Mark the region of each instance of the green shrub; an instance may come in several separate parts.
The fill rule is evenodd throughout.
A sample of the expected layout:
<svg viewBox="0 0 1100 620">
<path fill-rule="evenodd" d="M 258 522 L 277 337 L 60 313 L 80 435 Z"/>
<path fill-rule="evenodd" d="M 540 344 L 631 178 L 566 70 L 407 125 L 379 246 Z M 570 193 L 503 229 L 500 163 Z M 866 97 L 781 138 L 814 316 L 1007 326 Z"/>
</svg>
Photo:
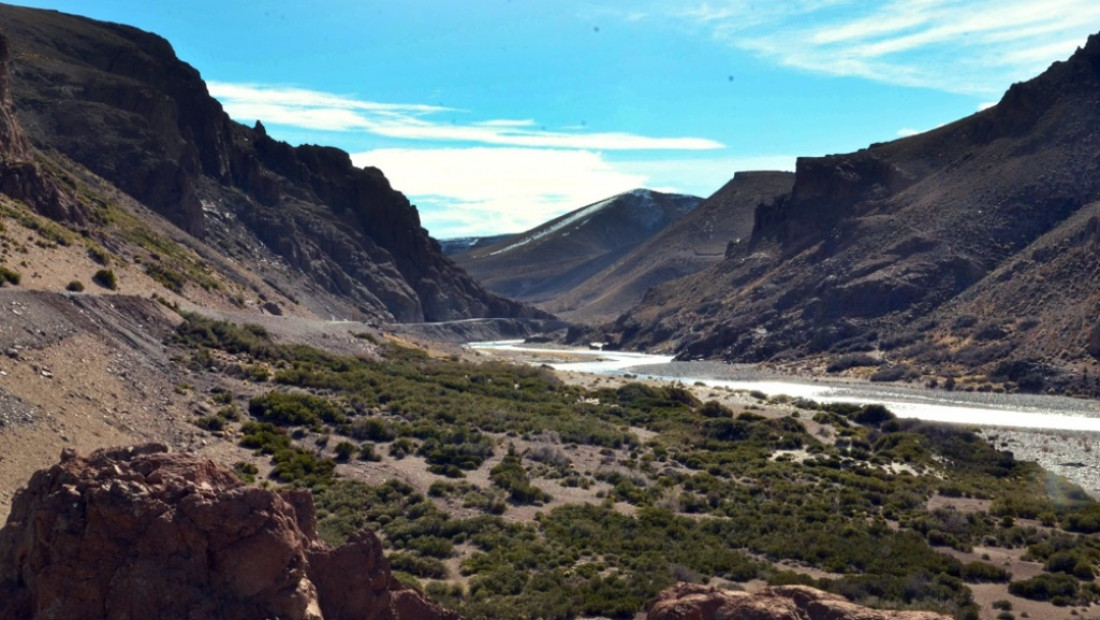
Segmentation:
<svg viewBox="0 0 1100 620">
<path fill-rule="evenodd" d="M 538 505 L 551 499 L 549 495 L 531 483 L 523 466 L 521 457 L 511 451 L 504 458 L 500 464 L 492 468 L 490 472 L 490 480 L 493 485 L 500 488 L 509 494 L 509 499 L 516 504 L 534 504 Z"/>
<path fill-rule="evenodd" d="M 352 422 L 348 431 L 348 435 L 359 440 L 368 440 L 378 442 L 390 441 L 394 439 L 394 433 L 390 424 L 383 420 L 373 417 L 357 418 Z"/>
<path fill-rule="evenodd" d="M 110 290 L 117 290 L 118 286 L 117 278 L 114 272 L 109 269 L 100 269 L 94 274 L 92 279 L 97 285 Z"/>
<path fill-rule="evenodd" d="M 1011 574 L 1002 568 L 996 566 L 985 562 L 976 561 L 963 564 L 961 571 L 961 578 L 966 581 L 971 583 L 988 582 L 1008 582 L 1011 578 Z"/>
<path fill-rule="evenodd" d="M 88 247 L 88 256 L 95 262 L 105 267 L 110 264 L 110 256 L 108 252 L 99 246 L 93 245 Z"/>
<path fill-rule="evenodd" d="M 334 448 L 337 461 L 345 462 L 349 460 L 358 450 L 357 446 L 349 441 L 344 440 L 338 443 Z"/>
<path fill-rule="evenodd" d="M 0 266 L 0 287 L 7 283 L 14 285 L 18 285 L 21 281 L 21 274 L 4 266 Z"/>
<path fill-rule="evenodd" d="M 1076 599 L 1078 592 L 1078 582 L 1074 577 L 1064 574 L 1056 574 L 1042 573 L 1030 579 L 1011 582 L 1009 586 L 1009 593 L 1024 598 L 1041 601 L 1053 600 L 1056 596 L 1066 601 Z"/>
<path fill-rule="evenodd" d="M 391 553 L 388 557 L 392 570 L 408 573 L 417 577 L 436 579 L 447 579 L 447 569 L 442 562 L 434 558 L 420 556 L 415 553 Z"/>
<path fill-rule="evenodd" d="M 153 279 L 169 290 L 179 294 L 183 292 L 183 287 L 187 281 L 187 277 L 176 271 L 169 269 L 158 263 L 150 263 L 145 266 L 146 273 Z"/>
<path fill-rule="evenodd" d="M 371 462 L 377 462 L 382 460 L 382 456 L 376 453 L 373 444 L 365 443 L 359 447 L 358 456 L 359 460 Z"/>
<path fill-rule="evenodd" d="M 347 418 L 332 402 L 327 399 L 309 394 L 279 392 L 273 391 L 251 399 L 249 405 L 249 414 L 260 420 L 287 426 L 304 426 L 319 427 L 322 421 L 335 424 L 343 423 Z"/>
<path fill-rule="evenodd" d="M 209 415 L 199 418 L 193 423 L 200 428 L 210 431 L 223 431 L 226 427 L 226 421 L 223 417 L 216 415 Z"/>
<path fill-rule="evenodd" d="M 729 408 L 714 400 L 711 400 L 704 403 L 698 410 L 701 415 L 708 418 L 725 418 L 732 417 L 733 413 Z"/>
<path fill-rule="evenodd" d="M 65 290 L 72 292 L 83 292 L 85 287 L 82 282 L 78 280 L 75 280 L 68 283 Z"/>
<path fill-rule="evenodd" d="M 233 470 L 241 481 L 247 484 L 251 484 L 255 482 L 255 477 L 258 472 L 258 468 L 254 464 L 242 461 L 239 461 L 233 464 Z"/>
</svg>

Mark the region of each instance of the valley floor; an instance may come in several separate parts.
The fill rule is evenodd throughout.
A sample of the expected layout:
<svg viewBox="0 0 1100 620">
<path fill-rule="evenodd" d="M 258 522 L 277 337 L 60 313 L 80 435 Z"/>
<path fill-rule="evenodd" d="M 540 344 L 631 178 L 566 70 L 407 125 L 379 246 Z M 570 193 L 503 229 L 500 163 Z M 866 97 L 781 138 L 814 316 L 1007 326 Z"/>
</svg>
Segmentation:
<svg viewBox="0 0 1100 620">
<path fill-rule="evenodd" d="M 0 519 L 6 518 L 14 492 L 34 471 L 52 464 L 65 447 L 84 453 L 103 447 L 157 440 L 174 449 L 201 453 L 229 465 L 254 468 L 257 480 L 274 472 L 272 458 L 242 445 L 250 432 L 232 420 L 249 419 L 254 401 L 275 389 L 276 383 L 248 377 L 262 364 L 276 370 L 290 366 L 171 343 L 182 316 L 160 303 L 134 296 L 54 293 L 0 288 L 0 485 Z M 615 429 L 602 420 L 592 426 L 633 436 L 638 443 L 614 447 L 596 442 L 568 441 L 551 431 L 485 430 L 491 454 L 456 478 L 445 477 L 425 453 L 394 450 L 402 438 L 364 441 L 361 447 L 373 444 L 372 459 L 336 459 L 339 478 L 384 488 L 429 498 L 434 509 L 457 523 L 475 523 L 500 509 L 503 524 L 532 525 L 549 515 L 561 518 L 577 507 L 607 509 L 628 519 L 643 513 L 649 501 L 628 495 L 659 490 L 659 484 L 634 482 L 651 475 L 680 481 L 655 502 L 699 524 L 709 518 L 705 505 L 683 510 L 682 501 L 704 501 L 705 491 L 690 492 L 691 479 L 707 475 L 680 459 L 657 457 L 662 440 L 651 424 L 627 423 Z M 985 428 L 983 434 L 992 444 L 1060 472 L 1095 494 L 1095 434 Z M 375 360 L 387 342 L 363 324 L 220 311 L 213 314 L 223 319 L 259 323 L 276 342 L 303 344 L 361 360 Z M 678 384 L 698 402 L 713 401 L 726 409 L 779 424 L 797 417 L 805 433 L 829 448 L 841 437 L 835 424 L 806 414 L 792 399 L 694 383 L 686 378 Z M 488 573 L 468 570 L 467 562 L 489 557 L 468 539 L 440 561 L 445 579 L 424 578 L 438 596 L 457 584 L 468 594 L 483 587 Z M 1005 583 L 970 586 L 982 617 L 994 618 L 993 600 L 1012 600 L 1016 610 L 1037 618 L 1087 614 L 1091 607 L 1063 608 L 1008 595 Z M 585 394 L 615 394 L 639 384 L 666 391 L 670 383 L 632 377 L 558 371 L 555 380 L 541 371 L 539 381 L 583 388 Z M 1042 572 L 1042 563 L 1024 560 L 1027 545 L 1010 548 L 977 546 L 966 554 L 952 551 L 960 560 L 993 562 L 1022 579 Z M 577 358 L 567 350 L 530 355 L 476 353 L 453 345 L 436 345 L 426 359 L 484 362 L 553 362 Z M 528 484 L 546 497 L 534 502 L 505 502 L 494 473 L 508 464 L 512 454 L 522 455 Z M 294 429 L 295 444 L 318 457 L 335 458 L 343 437 L 327 427 Z M 987 511 L 989 502 L 933 495 L 926 510 Z M 774 568 L 817 579 L 844 576 L 807 562 L 782 560 Z M 404 571 L 422 570 L 436 556 L 418 555 L 399 544 L 392 557 Z M 816 457 L 803 449 L 775 451 L 773 460 L 798 462 Z M 762 579 L 718 580 L 751 589 L 766 584 Z M 1045 528 L 1038 520 L 1019 519 L 1018 527 Z M 758 368 L 754 377 L 776 379 L 772 369 Z M 400 418 L 384 412 L 380 418 L 396 428 Z M 237 407 L 239 418 L 220 418 L 227 407 Z M 888 465 L 898 473 L 910 467 L 899 461 Z M 330 512 L 326 518 L 341 526 L 342 515 Z M 700 577 L 684 567 L 686 578 Z"/>
</svg>

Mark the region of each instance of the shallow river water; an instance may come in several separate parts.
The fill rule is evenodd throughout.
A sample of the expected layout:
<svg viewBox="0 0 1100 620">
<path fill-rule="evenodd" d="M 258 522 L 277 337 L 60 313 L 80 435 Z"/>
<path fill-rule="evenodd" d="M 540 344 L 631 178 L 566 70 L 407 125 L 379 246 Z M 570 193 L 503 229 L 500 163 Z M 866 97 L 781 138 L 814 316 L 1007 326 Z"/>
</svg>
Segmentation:
<svg viewBox="0 0 1100 620">
<path fill-rule="evenodd" d="M 508 351 L 553 357 L 565 355 L 578 361 L 546 361 L 547 365 L 559 370 L 614 375 L 632 374 L 640 377 L 692 383 L 700 382 L 709 386 L 763 392 L 771 396 L 783 394 L 823 402 L 881 403 L 898 416 L 950 423 L 969 424 L 985 427 L 1009 427 L 1054 430 L 1100 432 L 1100 402 L 1056 396 L 1042 395 L 956 392 L 861 382 L 823 381 L 770 375 L 751 365 L 734 365 L 717 362 L 673 362 L 672 357 L 629 352 L 550 348 L 526 345 L 519 341 L 469 343 L 471 349 Z"/>
</svg>

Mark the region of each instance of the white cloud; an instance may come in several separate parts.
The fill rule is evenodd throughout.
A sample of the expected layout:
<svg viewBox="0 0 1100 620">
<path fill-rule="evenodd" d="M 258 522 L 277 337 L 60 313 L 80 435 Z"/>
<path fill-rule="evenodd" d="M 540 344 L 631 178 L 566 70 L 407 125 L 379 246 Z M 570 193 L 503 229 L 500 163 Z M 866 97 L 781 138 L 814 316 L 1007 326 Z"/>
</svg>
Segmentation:
<svg viewBox="0 0 1100 620">
<path fill-rule="evenodd" d="M 715 1 L 687 8 L 671 4 L 667 14 L 708 29 L 720 40 L 795 68 L 832 75 L 861 77 L 883 82 L 972 94 L 1001 92 L 1011 82 L 1033 77 L 1053 61 L 1065 58 L 1093 32 L 1100 28 L 1100 3 L 1090 0 L 969 0 L 889 0 L 884 2 L 864 3 L 825 0 L 775 3 L 749 3 L 744 0 Z"/>
<path fill-rule="evenodd" d="M 910 128 L 903 128 L 897 131 L 897 135 L 900 137 L 908 137 L 922 133 L 918 130 Z"/>
<path fill-rule="evenodd" d="M 739 171 L 773 170 L 794 171 L 797 157 L 793 155 L 769 155 L 765 156 L 748 156 L 678 159 L 649 160 L 625 162 L 618 163 L 619 169 L 649 178 L 647 187 L 661 191 L 688 193 L 706 197 L 715 192 Z"/>
<path fill-rule="evenodd" d="M 983 102 L 978 105 L 978 111 L 983 111 L 987 109 L 991 108 L 997 105 L 997 102 Z"/>
<path fill-rule="evenodd" d="M 395 187 L 406 193 L 420 209 L 423 224 L 434 236 L 442 238 L 524 231 L 559 215 L 615 194 L 645 185 L 647 176 L 624 171 L 597 152 L 580 150 L 475 147 L 428 149 L 380 149 L 352 154 L 352 161 L 359 166 L 376 166 L 382 169 Z"/>
<path fill-rule="evenodd" d="M 350 97 L 290 87 L 253 84 L 232 84 L 212 82 L 208 86 L 212 95 L 219 99 L 230 116 L 246 122 L 258 120 L 268 124 L 329 131 L 361 131 L 380 136 L 417 141 L 478 143 L 499 146 L 604 150 L 707 150 L 724 148 L 722 144 L 711 139 L 694 137 L 653 137 L 621 132 L 574 132 L 534 129 L 536 122 L 530 119 L 490 119 L 464 124 L 438 123 L 428 117 L 454 109 L 420 104 L 393 104 L 364 101 Z"/>
</svg>

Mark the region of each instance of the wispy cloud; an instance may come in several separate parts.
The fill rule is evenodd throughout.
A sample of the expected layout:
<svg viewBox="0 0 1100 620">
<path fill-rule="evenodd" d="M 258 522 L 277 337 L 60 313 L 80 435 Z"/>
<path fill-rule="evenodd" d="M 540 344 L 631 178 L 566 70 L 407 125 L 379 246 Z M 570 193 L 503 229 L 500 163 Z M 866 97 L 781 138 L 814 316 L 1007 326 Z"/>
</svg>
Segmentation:
<svg viewBox="0 0 1100 620">
<path fill-rule="evenodd" d="M 1048 0 L 1040 3 L 1029 0 L 892 0 L 870 3 L 847 0 L 811 0 L 777 3 L 752 3 L 741 0 L 715 0 L 685 8 L 678 4 L 667 9 L 668 14 L 711 31 L 713 35 L 728 44 L 771 58 L 784 65 L 818 73 L 861 77 L 883 82 L 975 94 L 999 93 L 1011 82 L 1032 77 L 1053 61 L 1065 58 L 1093 32 L 1100 28 L 1100 4 L 1093 0 Z"/>
<path fill-rule="evenodd" d="M 907 137 L 915 135 L 921 133 L 920 131 L 912 128 L 903 128 L 897 131 L 897 135 L 900 137 Z"/>
<path fill-rule="evenodd" d="M 350 97 L 290 87 L 255 84 L 232 84 L 212 82 L 208 86 L 212 95 L 219 99 L 231 117 L 245 121 L 259 120 L 267 124 L 328 131 L 358 131 L 391 138 L 425 142 L 452 142 L 514 147 L 604 150 L 706 150 L 723 148 L 723 144 L 710 139 L 697 137 L 656 137 L 620 132 L 552 131 L 537 128 L 537 123 L 530 119 L 487 119 L 461 124 L 440 122 L 431 118 L 443 112 L 466 113 L 446 107 L 418 104 L 394 104 L 365 101 Z"/>
<path fill-rule="evenodd" d="M 359 166 L 376 166 L 384 170 L 390 180 L 418 204 L 424 225 L 433 235 L 441 238 L 524 231 L 561 214 L 615 194 L 645 185 L 647 176 L 624 171 L 597 152 L 579 150 L 474 147 L 470 148 L 407 149 L 380 149 L 352 154 L 352 161 Z"/>
</svg>

